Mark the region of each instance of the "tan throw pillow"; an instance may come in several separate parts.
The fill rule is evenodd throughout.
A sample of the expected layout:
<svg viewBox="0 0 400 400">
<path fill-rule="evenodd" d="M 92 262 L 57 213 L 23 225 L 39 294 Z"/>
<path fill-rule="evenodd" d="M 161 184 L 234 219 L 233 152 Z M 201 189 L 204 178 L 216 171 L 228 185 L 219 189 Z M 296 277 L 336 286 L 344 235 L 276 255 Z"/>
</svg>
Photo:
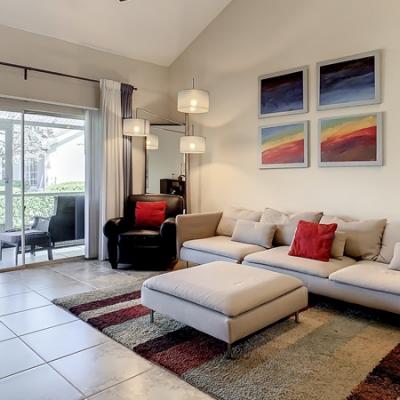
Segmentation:
<svg viewBox="0 0 400 400">
<path fill-rule="evenodd" d="M 396 243 L 400 242 L 400 221 L 396 221 L 392 222 L 388 222 L 385 228 L 382 240 L 382 246 L 377 261 L 389 264 L 391 261 L 393 256 Z"/>
<path fill-rule="evenodd" d="M 347 238 L 346 233 L 340 231 L 336 231 L 335 233 L 335 237 L 332 245 L 331 252 L 331 257 L 334 258 L 339 259 L 343 257 L 344 255 L 346 240 Z"/>
<path fill-rule="evenodd" d="M 394 253 L 392 259 L 390 263 L 389 268 L 393 270 L 397 270 L 400 271 L 400 242 L 399 242 L 395 244 L 394 249 Z"/>
<path fill-rule="evenodd" d="M 231 240 L 233 241 L 250 244 L 258 245 L 264 247 L 268 249 L 272 247 L 272 243 L 276 229 L 276 225 L 268 224 L 264 224 L 259 222 L 255 222 L 246 220 L 238 220 L 236 223 Z"/>
<path fill-rule="evenodd" d="M 258 222 L 261 217 L 261 212 L 247 209 L 234 207 L 231 207 L 223 211 L 223 214 L 219 223 L 216 231 L 217 235 L 232 236 L 237 220 L 241 219 L 242 220 L 246 220 Z"/>
<path fill-rule="evenodd" d="M 278 246 L 290 246 L 292 242 L 297 226 L 297 225 L 300 220 L 317 223 L 319 222 L 323 214 L 322 212 L 305 212 L 290 214 L 281 212 L 267 207 L 264 211 L 260 223 L 273 224 L 277 225 L 277 227 L 274 239 L 274 244 Z"/>
<path fill-rule="evenodd" d="M 346 233 L 347 236 L 345 248 L 345 255 L 354 258 L 360 258 L 364 260 L 376 260 L 380 251 L 383 232 L 386 224 L 386 219 L 372 220 L 345 220 L 347 219 L 331 216 L 326 216 L 324 215 L 321 220 L 322 224 L 337 223 L 338 225 L 338 230 Z"/>
</svg>

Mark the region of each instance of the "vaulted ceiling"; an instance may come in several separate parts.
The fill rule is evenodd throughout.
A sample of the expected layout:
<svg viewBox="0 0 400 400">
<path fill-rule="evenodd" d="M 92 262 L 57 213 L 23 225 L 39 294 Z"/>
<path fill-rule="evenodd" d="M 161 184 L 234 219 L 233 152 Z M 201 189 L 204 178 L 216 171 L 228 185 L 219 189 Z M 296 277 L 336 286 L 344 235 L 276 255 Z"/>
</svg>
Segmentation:
<svg viewBox="0 0 400 400">
<path fill-rule="evenodd" d="M 229 4 L 231 0 L 126 0 L 122 2 L 118 0 L 0 0 L 0 24 L 51 37 L 132 58 L 167 66 L 171 64 L 213 19 Z"/>
</svg>

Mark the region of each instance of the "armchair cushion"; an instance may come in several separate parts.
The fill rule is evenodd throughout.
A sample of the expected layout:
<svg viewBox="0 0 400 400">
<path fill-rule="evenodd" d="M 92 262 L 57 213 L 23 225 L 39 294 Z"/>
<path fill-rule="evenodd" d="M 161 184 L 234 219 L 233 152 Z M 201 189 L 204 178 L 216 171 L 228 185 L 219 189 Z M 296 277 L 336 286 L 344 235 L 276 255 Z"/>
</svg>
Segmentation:
<svg viewBox="0 0 400 400">
<path fill-rule="evenodd" d="M 129 246 L 159 246 L 161 242 L 161 236 L 159 231 L 147 229 L 133 229 L 135 230 L 130 230 L 119 235 L 119 244 Z"/>
</svg>

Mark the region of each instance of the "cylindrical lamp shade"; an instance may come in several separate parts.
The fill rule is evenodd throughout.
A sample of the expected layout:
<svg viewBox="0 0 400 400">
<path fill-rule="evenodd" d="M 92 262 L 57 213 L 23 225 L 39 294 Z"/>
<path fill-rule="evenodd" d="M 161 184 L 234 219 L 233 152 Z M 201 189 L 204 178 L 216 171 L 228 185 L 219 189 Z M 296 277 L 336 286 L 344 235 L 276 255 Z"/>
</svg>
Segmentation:
<svg viewBox="0 0 400 400">
<path fill-rule="evenodd" d="M 182 136 L 180 139 L 180 151 L 181 153 L 190 154 L 200 154 L 205 152 L 205 138 L 200 136 Z"/>
<path fill-rule="evenodd" d="M 209 111 L 209 94 L 207 91 L 195 89 L 188 89 L 179 91 L 178 96 L 178 100 L 177 111 L 184 113 L 205 113 Z"/>
<path fill-rule="evenodd" d="M 137 118 L 132 118 L 128 119 L 124 119 L 123 122 L 123 134 L 129 136 L 148 136 L 150 132 L 150 123 L 148 120 Z"/>
<path fill-rule="evenodd" d="M 158 150 L 159 146 L 159 139 L 157 135 L 151 134 L 148 136 L 147 137 L 146 142 L 146 146 L 147 150 Z"/>
</svg>

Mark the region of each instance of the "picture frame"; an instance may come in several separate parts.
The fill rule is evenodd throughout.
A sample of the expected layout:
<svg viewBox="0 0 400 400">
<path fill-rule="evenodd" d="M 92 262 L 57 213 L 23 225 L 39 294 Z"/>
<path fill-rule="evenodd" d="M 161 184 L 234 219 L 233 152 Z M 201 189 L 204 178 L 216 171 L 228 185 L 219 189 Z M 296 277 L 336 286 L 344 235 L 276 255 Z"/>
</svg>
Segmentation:
<svg viewBox="0 0 400 400">
<path fill-rule="evenodd" d="M 308 65 L 287 70 L 258 76 L 258 114 L 259 118 L 264 118 L 287 115 L 304 113 L 308 112 Z"/>
<path fill-rule="evenodd" d="M 309 121 L 289 122 L 259 126 L 259 169 L 299 168 L 305 168 L 309 167 Z"/>
<path fill-rule="evenodd" d="M 319 119 L 318 128 L 318 163 L 319 167 L 345 167 L 368 166 L 383 166 L 383 116 L 382 112 L 367 113 L 334 117 L 323 118 Z"/>
<path fill-rule="evenodd" d="M 325 61 L 317 63 L 316 69 L 317 77 L 317 110 L 322 110 L 365 105 L 381 103 L 381 50 L 375 50 L 369 52 L 361 53 L 354 55 Z"/>
</svg>

